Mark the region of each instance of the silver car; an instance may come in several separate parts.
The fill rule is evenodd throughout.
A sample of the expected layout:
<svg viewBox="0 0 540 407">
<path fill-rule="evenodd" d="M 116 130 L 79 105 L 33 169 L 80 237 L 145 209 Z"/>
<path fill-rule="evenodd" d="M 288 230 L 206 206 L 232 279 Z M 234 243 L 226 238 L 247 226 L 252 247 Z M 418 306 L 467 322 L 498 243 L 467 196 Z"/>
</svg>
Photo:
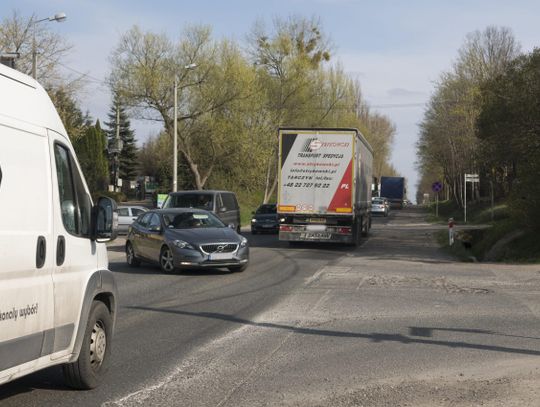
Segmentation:
<svg viewBox="0 0 540 407">
<path fill-rule="evenodd" d="M 148 209 L 144 207 L 138 206 L 129 206 L 123 205 L 118 207 L 118 232 L 122 234 L 126 234 L 130 225 L 138 218 L 138 216 L 147 211 Z"/>
<path fill-rule="evenodd" d="M 241 272 L 247 268 L 249 261 L 249 249 L 247 239 L 225 224 L 211 212 L 192 208 L 177 208 L 150 211 L 139 217 L 129 228 L 125 249 L 127 262 L 131 266 L 136 267 L 143 261 L 159 264 L 163 272 L 171 272 L 177 269 L 219 268 L 227 268 L 232 272 Z"/>
<path fill-rule="evenodd" d="M 372 200 L 371 214 L 376 215 L 374 214 L 383 215 L 384 217 L 388 216 L 389 208 L 389 207 L 385 198 L 381 198 L 375 197 Z"/>
</svg>

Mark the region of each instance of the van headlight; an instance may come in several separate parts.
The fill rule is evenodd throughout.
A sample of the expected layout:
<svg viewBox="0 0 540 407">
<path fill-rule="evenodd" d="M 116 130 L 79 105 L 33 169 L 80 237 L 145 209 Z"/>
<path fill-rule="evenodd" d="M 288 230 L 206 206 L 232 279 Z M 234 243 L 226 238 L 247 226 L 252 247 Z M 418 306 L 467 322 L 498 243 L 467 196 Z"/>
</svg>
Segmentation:
<svg viewBox="0 0 540 407">
<path fill-rule="evenodd" d="M 254 217 L 251 221 L 252 223 L 256 223 L 257 221 Z"/>
<path fill-rule="evenodd" d="M 247 246 L 248 240 L 244 237 L 241 238 L 240 247 L 242 248 Z"/>
<path fill-rule="evenodd" d="M 173 243 L 175 247 L 182 249 L 190 249 L 194 250 L 194 248 L 192 245 L 185 241 L 181 240 L 174 240 Z"/>
</svg>

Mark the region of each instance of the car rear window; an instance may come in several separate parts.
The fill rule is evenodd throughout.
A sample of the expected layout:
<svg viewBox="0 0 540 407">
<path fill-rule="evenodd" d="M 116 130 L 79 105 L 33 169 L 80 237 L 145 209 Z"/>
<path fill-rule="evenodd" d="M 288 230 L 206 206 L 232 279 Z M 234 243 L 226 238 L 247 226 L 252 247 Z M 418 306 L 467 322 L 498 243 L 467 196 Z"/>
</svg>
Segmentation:
<svg viewBox="0 0 540 407">
<path fill-rule="evenodd" d="M 118 215 L 121 216 L 129 216 L 129 212 L 128 208 L 118 208 Z"/>
<path fill-rule="evenodd" d="M 132 208 L 132 214 L 133 216 L 137 216 L 145 212 L 145 210 L 138 208 Z"/>
</svg>

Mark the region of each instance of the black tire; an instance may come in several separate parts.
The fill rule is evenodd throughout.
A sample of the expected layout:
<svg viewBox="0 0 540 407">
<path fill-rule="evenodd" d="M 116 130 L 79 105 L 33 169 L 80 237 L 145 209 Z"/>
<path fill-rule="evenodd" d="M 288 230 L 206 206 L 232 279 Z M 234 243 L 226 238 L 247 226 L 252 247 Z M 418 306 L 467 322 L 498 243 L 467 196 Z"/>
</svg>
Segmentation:
<svg viewBox="0 0 540 407">
<path fill-rule="evenodd" d="M 108 367 L 109 363 L 112 340 L 112 333 L 113 321 L 109 310 L 102 301 L 94 301 L 92 304 L 79 356 L 77 361 L 63 365 L 63 373 L 67 385 L 73 388 L 86 390 L 95 388 L 101 383 Z"/>
<path fill-rule="evenodd" d="M 248 264 L 243 264 L 245 265 L 238 266 L 234 266 L 228 267 L 228 270 L 232 273 L 238 272 L 242 272 L 246 270 L 248 266 Z"/>
<path fill-rule="evenodd" d="M 167 246 L 163 246 L 160 252 L 159 260 L 159 264 L 161 268 L 162 271 L 166 273 L 170 273 L 175 271 L 173 255 L 171 249 Z"/>
<path fill-rule="evenodd" d="M 132 243 L 128 241 L 126 244 L 126 258 L 127 264 L 131 267 L 136 267 L 140 266 L 141 263 L 139 259 L 137 259 Z"/>
<path fill-rule="evenodd" d="M 364 223 L 364 219 L 362 216 L 361 221 L 360 227 L 361 229 L 361 236 L 364 237 L 368 237 L 369 233 L 371 219 L 370 218 L 365 221 Z"/>
</svg>

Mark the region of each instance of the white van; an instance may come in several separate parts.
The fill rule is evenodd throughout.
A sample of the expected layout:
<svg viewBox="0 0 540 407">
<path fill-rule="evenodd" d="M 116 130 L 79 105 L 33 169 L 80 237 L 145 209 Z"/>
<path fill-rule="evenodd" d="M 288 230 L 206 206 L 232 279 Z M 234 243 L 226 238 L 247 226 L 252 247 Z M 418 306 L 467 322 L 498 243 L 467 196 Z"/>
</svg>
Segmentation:
<svg viewBox="0 0 540 407">
<path fill-rule="evenodd" d="M 73 387 L 87 389 L 98 385 L 108 364 L 116 312 L 117 296 L 115 282 L 109 269 L 105 242 L 115 238 L 117 225 L 116 202 L 104 197 L 94 206 L 66 131 L 47 93 L 35 80 L 0 64 L 0 384 L 51 365 L 62 364 L 67 383 Z"/>
</svg>

